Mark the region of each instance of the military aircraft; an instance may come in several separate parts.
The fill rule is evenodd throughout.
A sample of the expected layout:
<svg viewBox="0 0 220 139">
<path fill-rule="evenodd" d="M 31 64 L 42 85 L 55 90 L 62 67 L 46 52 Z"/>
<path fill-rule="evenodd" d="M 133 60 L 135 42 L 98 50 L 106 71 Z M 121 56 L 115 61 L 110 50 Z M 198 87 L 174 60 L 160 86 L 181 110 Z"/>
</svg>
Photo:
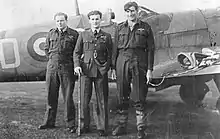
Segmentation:
<svg viewBox="0 0 220 139">
<path fill-rule="evenodd" d="M 219 90 L 220 88 L 220 65 L 216 64 L 202 68 L 197 68 L 189 70 L 183 70 L 177 58 L 178 54 L 182 52 L 201 52 L 203 48 L 217 49 L 220 44 L 220 8 L 204 10 L 198 9 L 194 11 L 188 11 L 172 13 L 157 13 L 143 6 L 140 6 L 140 19 L 150 24 L 152 28 L 155 38 L 155 59 L 153 76 L 155 76 L 149 85 L 157 91 L 164 89 L 174 85 L 180 85 L 179 91 L 181 99 L 187 103 L 198 102 L 202 101 L 209 89 L 205 82 L 214 79 Z M 47 33 L 55 24 L 51 21 L 36 25 L 32 25 L 25 27 L 0 32 L 0 82 L 13 81 L 31 81 L 44 80 L 45 76 L 47 59 L 43 50 L 44 45 Z M 80 31 L 89 27 L 88 20 L 86 16 L 79 13 L 78 4 L 76 0 L 76 16 L 70 17 L 68 22 L 70 27 Z M 117 33 L 116 34 L 117 23 L 111 21 L 115 15 L 110 9 L 108 12 L 104 14 L 104 19 L 101 26 L 104 30 L 112 35 L 113 43 L 116 43 Z"/>
<path fill-rule="evenodd" d="M 174 13 L 159 14 L 155 12 L 149 10 L 143 7 L 139 7 L 143 10 L 140 17 L 143 21 L 147 22 L 151 25 L 155 38 L 155 58 L 154 69 L 153 76 L 154 74 L 153 84 L 150 84 L 150 86 L 155 88 L 156 91 L 161 90 L 174 85 L 180 85 L 179 92 L 181 99 L 187 103 L 200 103 L 204 98 L 209 89 L 205 82 L 212 80 L 213 78 L 220 92 L 219 76 L 220 66 L 218 62 L 214 64 L 210 65 L 205 64 L 200 66 L 198 65 L 193 68 L 189 69 L 184 69 L 179 61 L 181 57 L 181 53 L 185 54 L 194 55 L 194 58 L 201 63 L 207 55 L 203 55 L 201 51 L 205 48 L 211 49 L 215 53 L 219 52 L 220 40 L 220 8 L 218 8 L 203 10 L 198 9 L 193 11 L 178 12 Z M 203 56 L 202 60 L 199 61 L 199 57 Z M 150 14 L 144 12 L 144 10 L 150 12 Z M 196 53 L 197 57 L 195 57 Z"/>
</svg>

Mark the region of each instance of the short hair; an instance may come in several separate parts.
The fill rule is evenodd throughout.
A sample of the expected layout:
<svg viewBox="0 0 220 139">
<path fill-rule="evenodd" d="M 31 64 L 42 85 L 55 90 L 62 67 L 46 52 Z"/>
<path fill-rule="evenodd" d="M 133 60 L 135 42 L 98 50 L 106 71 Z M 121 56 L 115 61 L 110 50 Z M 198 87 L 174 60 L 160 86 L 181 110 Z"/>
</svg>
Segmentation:
<svg viewBox="0 0 220 139">
<path fill-rule="evenodd" d="M 129 2 L 125 4 L 124 7 L 124 11 L 127 11 L 130 7 L 134 6 L 136 11 L 137 9 L 138 11 L 138 4 L 135 2 Z"/>
<path fill-rule="evenodd" d="M 90 16 L 93 15 L 100 15 L 100 18 L 102 18 L 102 13 L 99 11 L 98 10 L 94 10 L 94 11 L 89 12 L 87 16 L 88 16 L 89 20 L 90 18 Z"/>
<path fill-rule="evenodd" d="M 55 20 L 57 16 L 64 16 L 65 20 L 69 19 L 68 18 L 67 14 L 66 14 L 62 12 L 59 12 L 54 15 L 54 20 Z"/>
</svg>

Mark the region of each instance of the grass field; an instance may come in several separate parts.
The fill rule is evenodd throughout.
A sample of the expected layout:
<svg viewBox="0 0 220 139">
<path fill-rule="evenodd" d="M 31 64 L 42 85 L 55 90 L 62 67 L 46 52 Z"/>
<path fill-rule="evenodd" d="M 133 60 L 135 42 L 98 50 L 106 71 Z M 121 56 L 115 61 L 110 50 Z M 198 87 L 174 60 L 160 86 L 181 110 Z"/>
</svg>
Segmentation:
<svg viewBox="0 0 220 139">
<path fill-rule="evenodd" d="M 63 104 L 62 95 L 60 95 L 56 124 L 57 128 L 48 130 L 38 130 L 37 128 L 43 121 L 46 104 L 46 99 L 47 95 L 45 90 L 45 86 L 44 82 L 21 82 L 17 83 L 0 83 L 0 139 L 68 139 L 79 138 L 86 139 L 99 138 L 96 134 L 94 123 L 92 121 L 92 127 L 93 129 L 91 134 L 86 134 L 78 137 L 74 134 L 67 132 L 64 125 L 63 110 L 64 109 Z M 214 138 L 219 139 L 218 136 L 220 121 L 219 117 L 217 114 L 210 111 L 214 107 L 218 94 L 211 81 L 209 84 L 211 92 L 209 92 L 204 100 L 205 107 L 197 108 L 190 107 L 186 105 L 181 101 L 177 92 L 178 87 L 174 87 L 158 92 L 148 94 L 148 111 L 153 112 L 149 117 L 149 124 L 145 132 L 150 134 L 152 139 L 180 139 L 188 137 L 187 139 L 197 139 L 199 135 L 201 139 L 210 139 Z M 131 107 L 129 115 L 128 135 L 117 137 L 110 136 L 111 129 L 115 115 L 114 111 L 109 111 L 109 124 L 110 122 L 109 136 L 103 139 L 136 139 L 136 128 L 135 111 Z M 114 108 L 115 104 L 115 85 L 110 83 L 110 91 L 109 104 L 110 108 Z M 74 100 L 76 100 L 76 91 L 74 94 Z"/>
</svg>

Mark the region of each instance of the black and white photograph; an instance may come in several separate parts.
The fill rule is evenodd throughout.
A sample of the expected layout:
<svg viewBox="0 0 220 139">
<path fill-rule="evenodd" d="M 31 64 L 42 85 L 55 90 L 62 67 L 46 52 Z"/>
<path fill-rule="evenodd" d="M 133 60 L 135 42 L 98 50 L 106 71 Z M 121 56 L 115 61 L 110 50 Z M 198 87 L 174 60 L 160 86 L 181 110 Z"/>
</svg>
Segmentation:
<svg viewBox="0 0 220 139">
<path fill-rule="evenodd" d="M 77 0 L 0 0 L 0 129 L 0 139 L 220 139 L 220 0 L 214 0 Z"/>
</svg>

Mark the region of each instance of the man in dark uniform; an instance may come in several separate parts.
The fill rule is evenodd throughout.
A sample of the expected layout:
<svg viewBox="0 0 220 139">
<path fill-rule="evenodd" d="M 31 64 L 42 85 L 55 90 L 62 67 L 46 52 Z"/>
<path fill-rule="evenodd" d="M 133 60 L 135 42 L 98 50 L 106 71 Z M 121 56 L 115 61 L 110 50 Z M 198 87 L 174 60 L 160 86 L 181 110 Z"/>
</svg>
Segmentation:
<svg viewBox="0 0 220 139">
<path fill-rule="evenodd" d="M 75 108 L 73 100 L 73 93 L 76 77 L 74 76 L 73 53 L 78 36 L 78 32 L 72 29 L 67 26 L 67 15 L 64 13 L 57 13 L 54 17 L 56 24 L 56 28 L 50 30 L 46 39 L 45 52 L 49 59 L 47 64 L 46 83 L 48 95 L 47 100 L 48 98 L 47 110 L 45 114 L 45 119 L 44 124 L 39 126 L 39 130 L 40 129 L 54 128 L 55 126 L 56 115 L 57 111 L 59 91 L 59 87 L 61 86 L 61 90 L 63 95 L 65 107 L 64 111 L 65 119 L 67 126 L 68 130 L 75 130 Z"/>
<path fill-rule="evenodd" d="M 92 94 L 92 88 L 93 82 L 95 88 L 97 103 L 97 123 L 98 134 L 105 137 L 108 126 L 108 78 L 107 73 L 111 65 L 112 44 L 111 35 L 107 33 L 100 29 L 100 25 L 102 16 L 102 13 L 98 11 L 93 11 L 88 14 L 89 21 L 91 25 L 91 29 L 86 30 L 79 35 L 74 53 L 74 65 L 75 69 L 74 70 L 77 74 L 81 74 L 81 89 L 83 96 L 83 101 L 82 105 L 83 113 L 83 121 L 82 119 L 83 125 L 82 132 L 89 132 L 90 117 L 89 104 Z"/>
<path fill-rule="evenodd" d="M 118 25 L 118 44 L 116 48 L 113 48 L 113 67 L 116 67 L 117 89 L 119 93 L 119 97 L 118 116 L 116 128 L 113 130 L 112 134 L 115 135 L 126 133 L 127 122 L 128 118 L 129 98 L 130 98 L 131 88 L 130 84 L 132 83 L 133 92 L 133 99 L 135 103 L 136 114 L 138 134 L 137 135 L 139 139 L 146 137 L 144 133 L 146 115 L 144 111 L 146 99 L 147 91 L 146 83 L 150 81 L 152 77 L 152 73 L 154 60 L 154 39 L 153 34 L 151 28 L 148 24 L 143 22 L 138 19 L 138 6 L 136 2 L 129 2 L 123 6 L 128 20 Z"/>
</svg>

